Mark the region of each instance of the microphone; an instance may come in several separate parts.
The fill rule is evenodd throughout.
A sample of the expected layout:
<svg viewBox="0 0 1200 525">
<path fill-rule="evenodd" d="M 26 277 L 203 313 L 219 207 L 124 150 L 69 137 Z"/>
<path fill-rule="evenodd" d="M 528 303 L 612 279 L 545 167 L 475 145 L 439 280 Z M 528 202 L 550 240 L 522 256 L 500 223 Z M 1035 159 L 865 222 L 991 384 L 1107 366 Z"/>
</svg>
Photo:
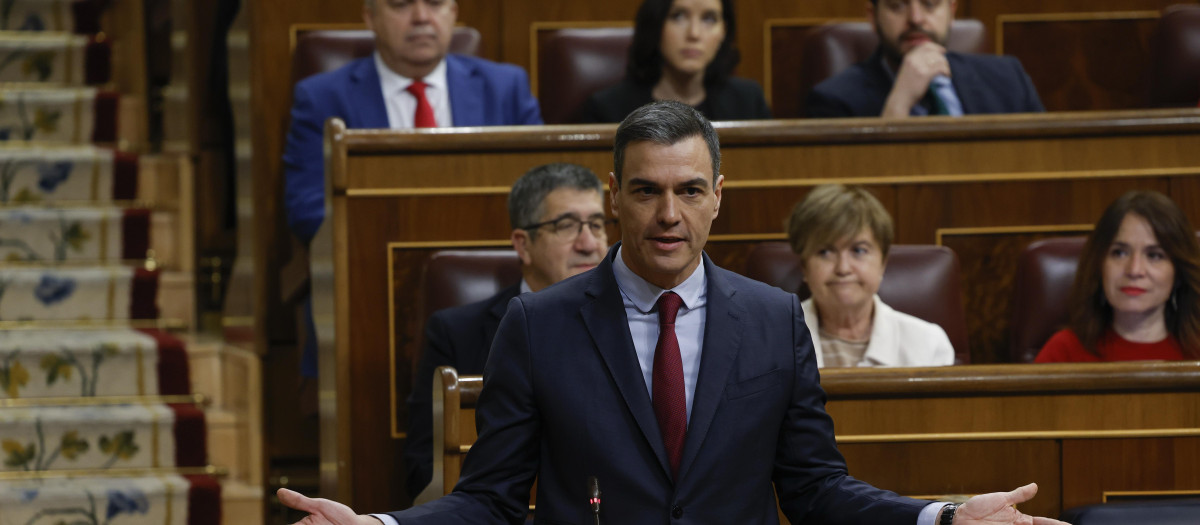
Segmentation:
<svg viewBox="0 0 1200 525">
<path fill-rule="evenodd" d="M 598 479 L 594 476 L 589 476 L 588 480 L 589 502 L 595 525 L 600 525 L 600 515 L 601 493 L 598 482 Z"/>
</svg>

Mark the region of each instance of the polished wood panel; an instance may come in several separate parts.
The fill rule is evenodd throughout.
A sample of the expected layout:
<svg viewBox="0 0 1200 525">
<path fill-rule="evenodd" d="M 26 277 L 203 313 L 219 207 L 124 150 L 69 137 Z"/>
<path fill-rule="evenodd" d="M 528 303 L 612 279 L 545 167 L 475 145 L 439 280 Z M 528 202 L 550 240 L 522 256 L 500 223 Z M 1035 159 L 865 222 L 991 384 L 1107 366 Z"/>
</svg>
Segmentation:
<svg viewBox="0 0 1200 525">
<path fill-rule="evenodd" d="M 1046 109 L 1053 111 L 1127 109 L 1147 107 L 1149 90 L 1150 38 L 1157 24 L 1158 11 L 1094 15 L 1000 16 L 997 45 L 999 52 L 1017 57 L 1031 78 Z"/>
<path fill-rule="evenodd" d="M 910 497 L 961 501 L 975 494 L 1005 490 L 1036 481 L 1039 495 L 1019 508 L 1026 513 L 1054 517 L 1066 508 L 1103 502 L 1107 492 L 1200 491 L 1200 428 L 1200 395 L 1200 363 L 1106 363 L 1090 364 L 961 366 L 929 369 L 841 369 L 822 372 L 822 384 L 831 399 L 826 409 L 834 419 L 839 446 L 852 476 Z M 481 383 L 478 376 L 455 376 L 458 382 L 447 382 L 446 400 L 462 395 L 462 402 L 442 409 L 451 420 L 443 440 L 435 436 L 435 450 L 444 450 L 445 479 L 439 490 L 449 492 L 475 433 L 451 428 L 454 424 L 469 425 Z"/>
<path fill-rule="evenodd" d="M 335 122 L 328 130 L 332 182 L 332 214 L 314 242 L 314 269 L 332 269 L 331 279 L 314 280 L 314 308 L 322 340 L 323 458 L 326 492 L 366 512 L 402 504 L 398 448 L 403 440 L 404 406 L 425 314 L 418 309 L 422 267 L 431 249 L 504 246 L 509 234 L 503 220 L 505 189 L 530 166 L 549 161 L 577 161 L 602 174 L 610 171 L 613 125 L 525 127 L 424 131 L 346 131 Z M 848 120 L 836 122 L 794 121 L 719 125 L 726 181 L 721 212 L 707 250 L 718 264 L 739 271 L 754 243 L 782 238 L 783 222 L 794 202 L 814 185 L 829 182 L 860 183 L 876 193 L 896 218 L 897 243 L 936 243 L 939 231 L 961 232 L 971 228 L 1091 223 L 1114 194 L 1148 184 L 1193 199 L 1200 194 L 1200 149 L 1193 147 L 1200 130 L 1200 110 L 923 119 L 919 121 Z M 921 414 L 888 406 L 921 433 Z M 947 398 L 935 413 L 961 414 L 964 407 Z M 860 424 L 853 413 L 839 417 L 839 432 Z M 887 429 L 883 415 L 859 428 Z M 1037 420 L 1016 430 L 1052 425 L 1051 421 Z M 964 282 L 969 297 L 979 283 Z M 1071 407 L 1087 412 L 1086 398 Z M 928 378 L 918 384 L 940 384 Z"/>
</svg>

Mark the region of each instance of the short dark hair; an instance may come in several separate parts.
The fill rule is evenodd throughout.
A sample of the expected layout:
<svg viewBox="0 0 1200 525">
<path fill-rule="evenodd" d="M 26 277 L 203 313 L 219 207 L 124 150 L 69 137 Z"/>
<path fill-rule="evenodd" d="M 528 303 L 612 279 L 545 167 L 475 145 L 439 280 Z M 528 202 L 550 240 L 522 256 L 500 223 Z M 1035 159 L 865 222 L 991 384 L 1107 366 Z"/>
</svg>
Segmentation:
<svg viewBox="0 0 1200 525">
<path fill-rule="evenodd" d="M 1185 355 L 1192 359 L 1200 358 L 1200 244 L 1185 214 L 1169 197 L 1155 191 L 1130 191 L 1121 196 L 1105 210 L 1084 246 L 1069 299 L 1071 328 L 1087 350 L 1097 355 L 1097 345 L 1113 322 L 1113 309 L 1106 299 L 1103 283 L 1103 264 L 1124 219 L 1130 213 L 1143 217 L 1151 227 L 1159 245 L 1168 256 L 1175 269 L 1174 301 L 1169 300 L 1165 310 L 1165 319 L 1168 331 L 1180 343 Z"/>
<path fill-rule="evenodd" d="M 636 14 L 633 40 L 630 46 L 626 77 L 637 84 L 650 85 L 656 84 L 662 75 L 663 60 L 660 50 L 663 29 L 674 0 L 644 0 Z M 736 45 L 736 23 L 733 0 L 721 0 L 722 13 L 725 29 L 725 37 L 713 59 L 706 68 L 704 84 L 713 85 L 724 81 L 729 78 L 740 61 L 740 53 Z"/>
<path fill-rule="evenodd" d="M 625 149 L 631 143 L 644 141 L 666 146 L 673 145 L 686 138 L 699 136 L 703 138 L 710 154 L 712 169 L 712 183 L 715 184 L 720 171 L 720 146 L 717 134 L 708 120 L 691 106 L 677 101 L 656 101 L 643 106 L 630 113 L 619 126 L 616 133 L 613 152 L 614 166 L 613 172 L 618 184 L 621 184 Z"/>
<path fill-rule="evenodd" d="M 568 163 L 552 163 L 534 167 L 528 171 L 514 183 L 509 194 L 507 204 L 511 228 L 515 230 L 539 222 L 544 211 L 543 202 L 548 194 L 560 188 L 568 188 L 583 191 L 592 191 L 602 195 L 603 188 L 600 180 L 592 170 L 580 165 Z M 536 231 L 530 231 L 531 237 L 536 235 Z"/>
</svg>

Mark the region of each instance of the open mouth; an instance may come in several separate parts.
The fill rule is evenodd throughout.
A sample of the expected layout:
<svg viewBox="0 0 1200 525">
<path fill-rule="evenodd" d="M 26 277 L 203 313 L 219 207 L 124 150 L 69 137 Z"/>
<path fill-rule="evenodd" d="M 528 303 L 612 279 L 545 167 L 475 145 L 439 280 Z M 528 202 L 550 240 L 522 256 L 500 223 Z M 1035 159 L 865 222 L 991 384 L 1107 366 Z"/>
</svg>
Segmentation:
<svg viewBox="0 0 1200 525">
<path fill-rule="evenodd" d="M 683 244 L 685 239 L 679 237 L 665 236 L 658 236 L 656 237 L 650 237 L 649 239 L 655 247 L 661 250 L 671 250 Z"/>
</svg>

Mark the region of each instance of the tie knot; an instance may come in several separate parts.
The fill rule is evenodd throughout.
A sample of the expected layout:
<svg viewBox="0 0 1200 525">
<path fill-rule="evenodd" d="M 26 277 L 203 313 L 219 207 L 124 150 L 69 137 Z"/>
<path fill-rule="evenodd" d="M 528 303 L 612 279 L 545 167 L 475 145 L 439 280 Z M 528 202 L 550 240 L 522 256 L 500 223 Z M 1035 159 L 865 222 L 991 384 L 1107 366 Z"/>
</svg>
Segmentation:
<svg viewBox="0 0 1200 525">
<path fill-rule="evenodd" d="M 423 98 L 424 97 L 427 84 L 419 79 L 412 82 L 406 89 L 410 93 L 419 98 Z"/>
<path fill-rule="evenodd" d="M 658 308 L 660 325 L 674 325 L 677 313 L 683 303 L 681 297 L 675 293 L 669 291 L 662 294 L 658 300 L 657 304 Z"/>
</svg>

